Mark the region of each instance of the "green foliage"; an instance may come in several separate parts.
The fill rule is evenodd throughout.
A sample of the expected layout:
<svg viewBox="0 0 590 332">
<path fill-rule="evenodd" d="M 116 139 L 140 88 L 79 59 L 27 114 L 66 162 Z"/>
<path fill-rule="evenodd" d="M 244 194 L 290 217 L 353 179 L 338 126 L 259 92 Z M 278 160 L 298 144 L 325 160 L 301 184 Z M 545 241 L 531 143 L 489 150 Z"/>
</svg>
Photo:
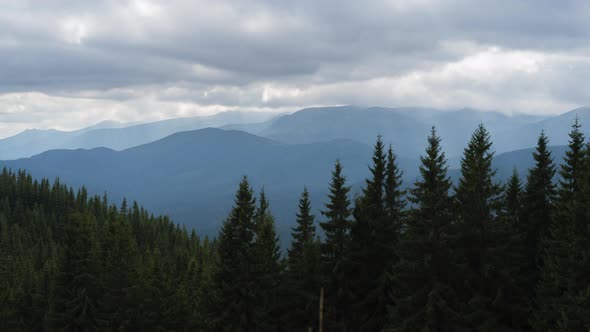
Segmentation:
<svg viewBox="0 0 590 332">
<path fill-rule="evenodd" d="M 136 203 L 131 208 L 119 209 L 109 205 L 106 196 L 88 196 L 86 189 L 81 188 L 76 195 L 58 180 L 51 184 L 48 180 L 34 181 L 30 175 L 21 171 L 14 173 L 5 169 L 0 176 L 0 331 L 30 331 L 63 330 L 76 331 L 105 330 L 135 331 L 142 330 L 185 330 L 191 326 L 186 318 L 204 317 L 205 309 L 200 301 L 189 303 L 181 290 L 188 286 L 200 289 L 206 286 L 211 278 L 215 244 L 208 241 L 203 242 L 195 235 L 189 236 L 186 230 L 174 225 L 167 217 L 154 217 Z M 189 262 L 200 260 L 200 278 L 188 279 Z M 200 319 L 197 326 L 204 326 Z"/>
<path fill-rule="evenodd" d="M 337 160 L 333 171 L 328 197 L 329 201 L 322 213 L 327 220 L 319 223 L 325 234 L 325 239 L 321 244 L 321 256 L 324 276 L 325 300 L 325 316 L 326 325 L 331 329 L 345 329 L 347 320 L 350 312 L 349 307 L 349 296 L 347 292 L 349 280 L 344 266 L 350 244 L 351 212 L 349 195 L 350 187 L 346 185 L 346 178 L 342 173 L 342 164 Z"/>
<path fill-rule="evenodd" d="M 514 296 L 518 294 L 518 284 L 514 277 L 518 273 L 510 246 L 514 242 L 511 225 L 501 218 L 502 214 L 503 192 L 502 186 L 494 181 L 495 171 L 492 166 L 493 155 L 490 135 L 481 123 L 472 136 L 461 161 L 461 177 L 455 192 L 456 235 L 453 244 L 453 257 L 458 268 L 456 272 L 463 277 L 462 284 L 457 292 L 462 303 L 461 316 L 466 325 L 477 331 L 501 331 L 520 330 L 524 327 L 515 313 L 526 314 L 528 307 Z M 514 178 L 511 191 L 518 191 L 518 178 Z M 513 196 L 519 193 L 509 192 Z"/>
<path fill-rule="evenodd" d="M 198 237 L 198 230 L 188 231 L 165 216 L 153 216 L 136 202 L 123 201 L 117 207 L 105 196 L 91 196 L 83 186 L 75 191 L 58 181 L 36 180 L 24 171 L 14 172 L 4 169 L 0 175 L 0 331 L 306 331 L 319 327 L 320 289 L 324 290 L 323 328 L 328 331 L 585 331 L 590 330 L 590 209 L 590 155 L 577 119 L 570 134 L 570 144 L 557 178 L 545 134 L 541 133 L 524 189 L 515 171 L 504 186 L 495 181 L 491 138 L 482 124 L 475 130 L 461 160 L 461 176 L 453 189 L 440 139 L 432 128 L 425 155 L 421 157 L 420 176 L 410 189 L 408 206 L 401 180 L 402 175 L 391 147 L 386 151 L 380 136 L 375 144 L 369 178 L 351 206 L 350 190 L 339 161 L 335 165 L 318 235 L 307 188 L 301 193 L 290 245 L 283 258 L 268 200 L 263 190 L 258 201 L 246 177 L 239 183 L 233 207 L 215 240 Z"/>
<path fill-rule="evenodd" d="M 548 142 L 548 138 L 542 131 L 538 139 L 536 150 L 532 153 L 535 161 L 535 166 L 529 172 L 523 195 L 523 214 L 519 224 L 519 231 L 524 242 L 524 252 L 526 260 L 522 273 L 528 278 L 525 288 L 529 298 L 533 298 L 536 286 L 539 281 L 539 272 L 543 265 L 543 250 L 544 241 L 549 235 L 552 218 L 554 211 L 554 203 L 556 191 L 553 179 L 555 175 L 555 166 L 550 152 L 547 148 Z"/>
<path fill-rule="evenodd" d="M 256 203 L 253 192 L 246 177 L 244 177 L 235 196 L 235 204 L 228 218 L 223 225 L 218 237 L 218 258 L 215 273 L 214 297 L 216 301 L 212 308 L 212 320 L 216 329 L 231 331 L 248 331 L 254 328 L 255 279 L 254 262 L 254 244 L 256 229 Z"/>
<path fill-rule="evenodd" d="M 587 331 L 588 325 L 584 326 L 584 318 L 588 310 L 581 310 L 584 306 L 583 291 L 587 286 L 586 277 L 590 270 L 588 258 L 588 243 L 587 202 L 583 193 L 586 156 L 586 150 L 584 146 L 584 136 L 580 130 L 580 125 L 577 118 L 569 135 L 570 140 L 567 152 L 559 171 L 560 176 L 553 218 L 547 236 L 543 239 L 542 266 L 540 272 L 540 278 L 536 293 L 536 304 L 532 324 L 537 330 L 554 331 L 558 330 L 577 331 Z"/>
<path fill-rule="evenodd" d="M 57 277 L 52 299 L 50 317 L 49 322 L 52 330 L 81 331 L 95 331 L 107 324 L 106 316 L 101 299 L 104 289 L 100 279 L 97 253 L 98 245 L 94 236 L 93 223 L 90 217 L 80 214 L 73 214 L 66 223 L 63 245 L 64 253 L 61 259 L 59 273 Z"/>
<path fill-rule="evenodd" d="M 503 215 L 506 221 L 516 230 L 520 226 L 520 219 L 522 215 L 522 197 L 523 193 L 522 184 L 517 171 L 514 167 L 513 173 L 507 181 L 504 192 Z"/>
<path fill-rule="evenodd" d="M 399 331 L 454 331 L 461 329 L 461 318 L 459 314 L 459 295 L 456 291 L 459 280 L 455 274 L 457 270 L 453 264 L 452 243 L 455 230 L 452 220 L 452 199 L 450 195 L 451 183 L 448 176 L 445 156 L 440 145 L 441 141 L 433 127 L 429 138 L 425 156 L 421 156 L 420 179 L 416 181 L 410 192 L 410 200 L 414 205 L 399 245 L 399 260 L 392 271 L 395 282 L 394 296 L 396 303 L 391 312 L 391 323 L 394 330 Z"/>
<path fill-rule="evenodd" d="M 256 233 L 256 237 L 253 248 L 254 270 L 254 280 L 255 284 L 254 293 L 255 298 L 254 313 L 255 326 L 257 330 L 266 331 L 275 331 L 281 326 L 280 315 L 280 289 L 283 266 L 280 260 L 280 255 L 279 240 L 276 233 L 274 218 L 270 212 L 268 202 L 263 190 L 260 194 L 259 205 L 255 215 Z"/>
<path fill-rule="evenodd" d="M 296 225 L 292 230 L 292 239 L 291 246 L 288 250 L 287 268 L 284 287 L 288 295 L 289 303 L 285 313 L 288 330 L 295 331 L 304 331 L 311 327 L 316 327 L 318 323 L 317 307 L 319 303 L 319 294 L 321 287 L 321 263 L 320 259 L 321 253 L 319 240 L 316 236 L 316 232 L 314 223 L 315 217 L 311 212 L 311 205 L 308 191 L 305 187 L 300 197 L 296 219 Z"/>
<path fill-rule="evenodd" d="M 401 174 L 395 161 L 395 156 L 391 148 L 386 152 L 380 136 L 374 145 L 373 164 L 370 168 L 371 177 L 366 180 L 366 185 L 361 196 L 356 201 L 353 226 L 351 233 L 352 238 L 346 268 L 351 277 L 350 287 L 352 310 L 347 328 L 355 330 L 382 330 L 387 320 L 387 308 L 393 304 L 391 296 L 392 289 L 391 268 L 397 261 L 396 247 L 399 234 L 403 206 L 401 184 Z M 364 271 L 356 274 L 355 271 Z"/>
</svg>

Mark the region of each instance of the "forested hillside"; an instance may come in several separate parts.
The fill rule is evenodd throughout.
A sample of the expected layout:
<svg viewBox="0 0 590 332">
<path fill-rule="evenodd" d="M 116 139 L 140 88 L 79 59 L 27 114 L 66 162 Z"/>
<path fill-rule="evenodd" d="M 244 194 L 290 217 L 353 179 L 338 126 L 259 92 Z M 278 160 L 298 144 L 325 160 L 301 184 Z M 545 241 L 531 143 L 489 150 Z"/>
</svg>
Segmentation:
<svg viewBox="0 0 590 332">
<path fill-rule="evenodd" d="M 125 330 L 129 331 L 201 329 L 203 325 L 202 312 L 209 286 L 215 254 L 215 244 L 173 224 L 167 217 L 154 216 L 135 203 L 129 204 L 124 200 L 120 206 L 111 205 L 105 197 L 88 197 L 85 189 L 75 192 L 57 180 L 52 184 L 47 180 L 35 181 L 25 172 L 14 173 L 5 169 L 0 176 L 0 331 L 66 331 Z"/>
<path fill-rule="evenodd" d="M 498 182 L 492 162 L 494 148 L 487 129 L 479 124 L 464 149 L 458 182 L 451 181 L 441 139 L 433 127 L 427 139 L 427 147 L 421 158 L 417 181 L 405 185 L 394 149 L 377 138 L 369 165 L 369 174 L 359 195 L 351 195 L 346 163 L 336 162 L 321 215 L 314 215 L 309 190 L 302 188 L 287 251 L 281 252 L 272 209 L 264 189 L 256 193 L 245 176 L 238 185 L 233 206 L 214 242 L 173 224 L 167 217 L 155 217 L 135 203 L 113 205 L 104 197 L 89 197 L 83 188 L 76 193 L 60 182 L 34 181 L 28 173 L 5 170 L 0 177 L 0 329 L 36 331 L 147 330 L 218 331 L 316 331 L 321 327 L 326 331 L 590 331 L 590 219 L 590 152 L 577 119 L 571 130 L 563 164 L 557 166 L 548 147 L 549 139 L 542 131 L 533 154 L 534 163 L 523 180 L 516 171 L 505 184 Z"/>
</svg>

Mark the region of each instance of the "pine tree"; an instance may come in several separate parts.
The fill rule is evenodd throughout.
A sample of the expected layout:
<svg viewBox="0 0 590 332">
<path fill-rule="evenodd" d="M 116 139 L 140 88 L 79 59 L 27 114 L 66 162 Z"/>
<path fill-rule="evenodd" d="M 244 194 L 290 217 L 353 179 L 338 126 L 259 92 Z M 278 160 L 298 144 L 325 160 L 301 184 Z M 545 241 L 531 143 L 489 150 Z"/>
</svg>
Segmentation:
<svg viewBox="0 0 590 332">
<path fill-rule="evenodd" d="M 403 205 L 401 198 L 401 175 L 398 169 L 393 152 L 390 148 L 386 154 L 382 139 L 378 137 L 372 158 L 373 164 L 369 169 L 371 173 L 371 178 L 367 179 L 363 194 L 357 201 L 354 214 L 355 218 L 351 233 L 351 249 L 349 253 L 348 273 L 351 277 L 354 311 L 349 328 L 361 330 L 381 330 L 387 322 L 387 307 L 392 305 L 390 295 L 392 282 L 391 277 L 391 269 L 396 260 L 396 248 L 401 212 Z M 364 273 L 354 273 L 360 269 Z"/>
<path fill-rule="evenodd" d="M 201 313 L 193 315 L 189 309 L 187 280 L 188 266 L 198 251 L 203 254 L 203 279 L 210 279 L 216 246 L 205 240 L 202 245 L 195 233 L 189 237 L 186 230 L 173 224 L 167 217 L 154 217 L 134 202 L 132 210 L 124 209 L 124 214 L 114 205 L 109 206 L 106 196 L 90 196 L 81 188 L 75 196 L 73 190 L 55 180 L 52 186 L 46 179 L 35 181 L 25 172 L 14 173 L 4 170 L 0 176 L 0 330 L 25 330 L 29 331 L 58 330 L 109 330 L 132 331 L 155 330 L 187 330 L 195 327 L 194 320 L 204 317 Z M 213 308 L 208 302 L 214 293 L 207 291 L 197 295 L 200 303 Z M 209 324 L 198 324 L 201 330 L 213 329 Z M 203 288 L 212 288 L 205 282 Z"/>
<path fill-rule="evenodd" d="M 386 179 L 386 173 L 387 163 L 384 145 L 380 136 L 379 135 L 375 144 L 372 159 L 373 164 L 369 169 L 371 174 L 371 178 L 365 180 L 366 184 L 365 188 L 363 189 L 362 204 L 363 213 L 368 220 L 376 220 L 385 216 L 384 190 Z"/>
<path fill-rule="evenodd" d="M 292 228 L 292 240 L 288 255 L 287 286 L 289 295 L 288 322 L 289 330 L 306 330 L 310 327 L 314 327 L 318 325 L 317 318 L 318 297 L 321 284 L 321 279 L 320 250 L 319 242 L 316 237 L 316 232 L 314 223 L 315 217 L 311 212 L 311 204 L 308 190 L 305 187 L 299 200 L 298 208 L 298 212 L 296 216 L 296 227 Z"/>
<path fill-rule="evenodd" d="M 291 247 L 288 251 L 289 263 L 289 268 L 295 271 L 303 256 L 304 246 L 310 242 L 314 241 L 316 237 L 316 231 L 314 223 L 315 217 L 311 212 L 311 205 L 309 193 L 306 186 L 300 197 L 298 205 L 298 212 L 296 216 L 296 227 L 292 228 L 292 232 L 291 234 L 292 238 Z M 292 267 L 291 264 L 295 264 Z"/>
<path fill-rule="evenodd" d="M 452 265 L 452 259 L 450 242 L 454 235 L 451 216 L 452 200 L 449 194 L 451 183 L 448 176 L 445 156 L 441 149 L 441 141 L 433 127 L 429 137 L 425 156 L 421 156 L 420 179 L 416 181 L 410 192 L 410 200 L 414 205 L 400 241 L 399 254 L 399 261 L 394 268 L 394 281 L 396 286 L 394 291 L 395 305 L 392 309 L 390 322 L 394 331 L 453 331 L 461 329 L 456 282 L 460 282 L 461 276 L 455 275 L 456 267 Z"/>
<path fill-rule="evenodd" d="M 347 329 L 356 330 L 379 330 L 376 314 L 380 314 L 380 310 L 383 306 L 376 305 L 384 294 L 374 292 L 376 282 L 381 270 L 386 267 L 381 262 L 376 241 L 376 235 L 385 218 L 384 199 L 384 189 L 386 165 L 386 158 L 383 143 L 379 135 L 373 149 L 372 164 L 369 168 L 371 175 L 367 180 L 361 196 L 355 198 L 354 219 L 351 229 L 351 240 L 346 263 L 345 270 L 350 279 L 349 285 L 351 298 L 349 302 L 352 308 L 348 321 Z M 364 273 L 353 273 L 360 270 Z"/>
<path fill-rule="evenodd" d="M 503 186 L 493 181 L 496 173 L 492 166 L 493 154 L 491 150 L 492 145 L 488 131 L 481 123 L 473 134 L 461 161 L 461 177 L 455 192 L 457 219 L 457 237 L 453 244 L 454 258 L 457 262 L 464 281 L 460 294 L 462 302 L 466 304 L 462 312 L 463 318 L 472 329 L 479 331 L 518 330 L 522 328 L 511 314 L 520 310 L 526 313 L 527 306 L 516 307 L 520 300 L 512 298 L 518 286 L 511 276 L 513 272 L 512 254 L 508 245 L 511 240 L 511 227 L 501 219 Z"/>
<path fill-rule="evenodd" d="M 581 130 L 581 125 L 577 116 L 569 134 L 569 142 L 568 149 L 565 154 L 564 161 L 560 166 L 559 175 L 560 175 L 558 193 L 558 204 L 571 203 L 575 196 L 580 194 L 580 189 L 586 158 L 586 150 L 584 145 L 585 137 Z"/>
<path fill-rule="evenodd" d="M 256 227 L 255 222 L 256 203 L 252 190 L 246 177 L 244 177 L 235 196 L 235 204 L 228 218 L 223 224 L 218 237 L 218 260 L 215 277 L 215 299 L 218 301 L 211 306 L 211 318 L 216 330 L 229 331 L 253 331 L 255 326 L 254 308 L 255 300 L 254 255 L 253 250 Z"/>
<path fill-rule="evenodd" d="M 52 308 L 50 320 L 51 330 L 80 331 L 90 331 L 101 330 L 105 323 L 105 317 L 100 301 L 103 290 L 98 273 L 97 244 L 94 237 L 92 221 L 87 215 L 76 214 L 71 216 L 65 229 L 65 238 L 63 255 L 52 301 Z"/>
<path fill-rule="evenodd" d="M 332 178 L 330 186 L 329 201 L 326 205 L 326 209 L 321 212 L 328 220 L 319 223 L 325 234 L 325 239 L 321 246 L 322 262 L 324 274 L 325 302 L 325 321 L 327 326 L 331 329 L 344 329 L 348 316 L 346 287 L 347 283 L 347 277 L 343 272 L 343 266 L 350 243 L 351 212 L 349 195 L 350 187 L 346 185 L 346 178 L 342 173 L 342 165 L 338 160 L 332 173 Z"/>
<path fill-rule="evenodd" d="M 200 331 L 209 329 L 205 312 L 207 304 L 207 292 L 211 285 L 211 281 L 205 266 L 204 255 L 200 249 L 194 258 L 192 258 L 189 264 L 185 280 L 185 287 L 187 291 L 187 298 L 191 319 L 190 326 L 190 330 L 195 330 Z"/>
<path fill-rule="evenodd" d="M 396 220 L 398 224 L 394 226 L 399 229 L 400 225 L 399 223 L 406 205 L 404 198 L 405 192 L 402 188 L 402 180 L 403 172 L 400 170 L 396 160 L 397 156 L 394 154 L 391 146 L 389 146 L 387 154 L 387 161 L 385 175 L 385 192 L 384 198 L 385 212 L 394 224 Z"/>
<path fill-rule="evenodd" d="M 584 137 L 577 117 L 569 134 L 570 139 L 567 151 L 559 172 L 560 177 L 552 223 L 549 230 L 549 234 L 543 240 L 543 265 L 540 272 L 540 279 L 537 289 L 535 313 L 532 322 L 537 331 L 559 330 L 576 331 L 584 331 L 582 317 L 578 316 L 579 308 L 584 305 L 576 302 L 576 298 L 587 283 L 584 279 L 589 270 L 585 266 L 585 244 L 588 240 L 587 233 L 583 226 L 586 222 L 584 196 L 581 189 L 585 158 Z"/>
<path fill-rule="evenodd" d="M 133 283 L 138 278 L 138 257 L 137 248 L 131 232 L 131 226 L 123 216 L 119 215 L 108 221 L 107 232 L 103 251 L 104 269 L 104 274 L 102 278 L 105 289 L 105 298 L 104 302 L 105 308 L 109 314 L 109 329 L 122 330 L 128 329 L 132 323 L 132 318 L 128 311 L 133 309 L 136 299 L 132 299 L 130 294 L 131 288 L 135 286 Z"/>
<path fill-rule="evenodd" d="M 403 172 L 400 170 L 396 160 L 397 156 L 394 154 L 391 146 L 388 147 L 387 159 L 384 202 L 386 215 L 386 221 L 382 230 L 378 232 L 376 242 L 380 248 L 380 254 L 383 255 L 383 262 L 384 268 L 377 281 L 378 285 L 377 290 L 383 294 L 382 298 L 386 302 L 379 304 L 383 306 L 383 313 L 388 313 L 389 309 L 395 306 L 396 300 L 394 294 L 397 286 L 395 283 L 394 270 L 399 261 L 399 249 L 402 226 L 406 217 L 406 201 L 405 199 L 406 191 L 401 189 Z M 388 314 L 381 317 L 383 322 L 381 326 L 388 325 Z"/>
<path fill-rule="evenodd" d="M 529 171 L 523 197 L 523 215 L 520 221 L 519 230 L 523 240 L 524 252 L 527 261 L 523 267 L 523 273 L 528 279 L 526 286 L 526 292 L 529 298 L 533 298 L 536 285 L 539 279 L 539 270 L 543 265 L 542 257 L 543 249 L 543 241 L 549 234 L 549 230 L 554 210 L 555 188 L 553 180 L 555 173 L 555 168 L 551 154 L 547 147 L 548 143 L 548 138 L 542 131 L 538 139 L 536 150 L 532 153 L 536 165 Z"/>
<path fill-rule="evenodd" d="M 279 286 L 281 282 L 282 266 L 280 259 L 280 255 L 279 240 L 276 234 L 274 219 L 269 209 L 269 203 L 266 197 L 263 189 L 260 194 L 259 205 L 255 215 L 256 237 L 253 249 L 254 272 L 255 286 L 254 290 L 255 296 L 255 302 L 254 315 L 255 329 L 259 331 L 275 331 L 280 325 Z"/>
<path fill-rule="evenodd" d="M 508 180 L 505 188 L 504 195 L 504 204 L 503 215 L 505 219 L 515 230 L 519 227 L 520 223 L 520 219 L 522 215 L 522 197 L 523 193 L 521 180 L 515 167 L 512 174 Z"/>
<path fill-rule="evenodd" d="M 503 278 L 506 287 L 498 297 L 497 303 L 503 306 L 501 309 L 505 319 L 504 321 L 515 329 L 526 330 L 530 330 L 529 322 L 522 317 L 528 317 L 530 313 L 530 305 L 532 300 L 528 291 L 530 281 L 523 268 L 527 262 L 522 235 L 519 231 L 523 214 L 523 192 L 521 180 L 515 167 L 512 174 L 504 187 L 501 210 L 498 214 L 500 234 L 496 237 L 504 249 L 499 259 L 503 261 L 502 266 L 504 267 L 503 274 L 499 277 Z"/>
</svg>

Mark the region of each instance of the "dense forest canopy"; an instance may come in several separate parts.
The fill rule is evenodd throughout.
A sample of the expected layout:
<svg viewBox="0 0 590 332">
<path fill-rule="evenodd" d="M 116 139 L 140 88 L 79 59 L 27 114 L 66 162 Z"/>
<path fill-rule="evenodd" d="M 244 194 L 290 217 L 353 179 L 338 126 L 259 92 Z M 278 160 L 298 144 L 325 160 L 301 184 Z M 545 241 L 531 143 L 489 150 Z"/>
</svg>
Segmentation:
<svg viewBox="0 0 590 332">
<path fill-rule="evenodd" d="M 84 187 L 76 191 L 58 181 L 36 180 L 27 172 L 4 169 L 0 177 L 0 331 L 292 331 L 383 331 L 589 331 L 590 327 L 590 193 L 590 151 L 576 119 L 570 133 L 570 141 L 563 165 L 555 165 L 548 146 L 549 138 L 541 132 L 533 155 L 535 163 L 524 180 L 516 173 L 505 183 L 497 183 L 492 165 L 493 147 L 491 136 L 483 125 L 477 126 L 464 150 L 458 183 L 451 183 L 442 139 L 432 127 L 419 168 L 419 177 L 414 184 L 403 184 L 394 148 L 377 138 L 367 178 L 359 195 L 352 195 L 346 177 L 346 166 L 337 161 L 333 170 L 328 197 L 320 215 L 314 215 L 308 188 L 302 189 L 288 250 L 281 252 L 271 206 L 264 190 L 256 194 L 245 176 L 239 184 L 233 206 L 215 240 L 205 239 L 164 217 L 151 214 L 135 202 L 111 203 L 106 196 L 89 196 Z"/>
</svg>

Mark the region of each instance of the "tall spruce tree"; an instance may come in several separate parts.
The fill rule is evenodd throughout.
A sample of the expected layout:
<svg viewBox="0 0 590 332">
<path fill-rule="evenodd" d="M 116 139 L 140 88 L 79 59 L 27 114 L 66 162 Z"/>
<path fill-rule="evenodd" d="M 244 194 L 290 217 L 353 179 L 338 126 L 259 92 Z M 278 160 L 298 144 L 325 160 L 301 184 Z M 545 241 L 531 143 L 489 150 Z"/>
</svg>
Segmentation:
<svg viewBox="0 0 590 332">
<path fill-rule="evenodd" d="M 234 206 L 229 216 L 222 226 L 218 238 L 218 261 L 215 276 L 215 293 L 214 297 L 216 301 L 211 308 L 211 322 L 216 330 L 225 331 L 255 331 L 255 299 L 254 246 L 256 227 L 255 219 L 256 213 L 256 201 L 249 183 L 245 176 L 241 182 L 236 193 Z"/>
<path fill-rule="evenodd" d="M 523 269 L 527 262 L 522 235 L 519 231 L 523 214 L 523 190 L 521 181 L 516 166 L 504 187 L 502 203 L 502 209 L 498 217 L 500 220 L 500 230 L 505 231 L 497 238 L 503 243 L 504 251 L 500 258 L 503 262 L 504 272 L 501 276 L 504 280 L 506 287 L 499 296 L 497 303 L 503 306 L 502 311 L 505 322 L 511 322 L 510 325 L 515 329 L 526 330 L 530 330 L 529 322 L 522 317 L 528 317 L 530 313 L 530 305 L 532 300 L 528 292 L 530 279 L 526 274 L 526 269 Z"/>
<path fill-rule="evenodd" d="M 585 155 L 583 169 L 580 186 L 584 204 L 580 208 L 583 212 L 583 217 L 576 226 L 576 250 L 580 258 L 576 263 L 578 267 L 576 276 L 581 278 L 576 279 L 574 288 L 579 288 L 578 294 L 572 299 L 576 305 L 576 317 L 581 317 L 582 323 L 586 330 L 590 330 L 590 286 L 587 282 L 587 277 L 580 277 L 590 275 L 590 143 L 585 144 Z"/>
<path fill-rule="evenodd" d="M 496 172 L 492 167 L 493 153 L 491 149 L 492 144 L 488 132 L 481 123 L 473 134 L 461 161 L 461 176 L 455 191 L 457 232 L 453 253 L 463 280 L 460 298 L 463 303 L 462 317 L 470 328 L 479 331 L 518 330 L 522 328 L 512 314 L 519 309 L 515 304 L 523 304 L 512 296 L 519 287 L 511 276 L 514 272 L 511 252 L 509 244 L 512 238 L 512 230 L 501 218 L 503 195 L 503 187 L 494 180 Z M 520 305 L 520 312 L 526 313 L 527 305 Z"/>
<path fill-rule="evenodd" d="M 282 265 L 280 261 L 280 255 L 279 240 L 276 233 L 274 218 L 270 212 L 269 207 L 269 203 L 266 197 L 264 190 L 260 192 L 259 205 L 255 215 L 256 236 L 253 248 L 254 274 L 255 285 L 254 290 L 255 302 L 254 313 L 255 331 L 277 331 L 282 324 L 280 321 L 279 303 L 280 299 L 279 286 L 281 282 Z"/>
<path fill-rule="evenodd" d="M 351 277 L 354 311 L 349 328 L 366 331 L 381 330 L 387 322 L 387 308 L 391 303 L 390 293 L 391 287 L 391 269 L 396 257 L 395 248 L 400 211 L 400 174 L 391 148 L 386 154 L 384 145 L 379 135 L 375 144 L 372 160 L 373 164 L 369 168 L 371 176 L 367 181 L 362 196 L 357 200 L 355 208 L 356 212 L 351 234 L 351 249 L 349 253 L 348 270 Z M 354 273 L 360 270 L 364 273 Z"/>
<path fill-rule="evenodd" d="M 522 236 L 526 261 L 522 272 L 528 279 L 526 286 L 526 292 L 529 298 L 534 298 L 535 288 L 539 280 L 539 271 L 543 264 L 543 240 L 548 236 L 552 218 L 554 212 L 555 186 L 553 180 L 555 173 L 555 166 L 548 147 L 548 139 L 543 130 L 538 138 L 536 150 L 533 153 L 535 164 L 529 171 L 523 197 L 523 215 L 520 221 L 520 225 L 519 230 Z"/>
<path fill-rule="evenodd" d="M 376 241 L 376 236 L 384 222 L 385 217 L 384 198 L 384 191 L 386 164 L 386 159 L 384 145 L 379 135 L 373 149 L 372 164 L 369 168 L 371 176 L 367 179 L 361 195 L 355 200 L 354 219 L 351 229 L 351 242 L 345 267 L 350 279 L 350 292 L 351 298 L 349 302 L 353 310 L 350 314 L 347 328 L 351 330 L 380 330 L 378 321 L 380 317 L 376 317 L 384 306 L 378 305 L 384 293 L 374 291 L 378 284 L 376 282 L 381 270 L 386 267 L 382 264 Z M 357 271 L 363 271 L 363 273 L 354 273 Z"/>
<path fill-rule="evenodd" d="M 363 190 L 362 203 L 362 214 L 367 219 L 365 224 L 370 224 L 369 220 L 377 220 L 385 215 L 384 192 L 386 177 L 387 162 L 385 152 L 385 147 L 383 142 L 381 136 L 378 136 L 374 148 L 372 159 L 372 166 L 368 167 L 372 177 L 365 180 L 366 184 Z"/>
<path fill-rule="evenodd" d="M 451 211 L 452 207 L 452 199 L 449 193 L 452 185 L 447 173 L 446 157 L 441 150 L 441 141 L 433 127 L 429 136 L 426 155 L 421 157 L 420 179 L 416 181 L 410 192 L 410 200 L 414 205 L 400 241 L 399 252 L 399 261 L 394 268 L 395 295 L 395 304 L 391 311 L 390 325 L 396 331 L 453 331 L 460 330 L 461 324 L 459 314 L 459 296 L 456 292 L 457 287 L 456 283 L 461 281 L 461 276 L 455 275 L 456 269 L 452 262 L 451 240 L 454 236 Z"/>
<path fill-rule="evenodd" d="M 321 283 L 321 273 L 320 250 L 319 241 L 316 237 L 316 231 L 314 223 L 315 217 L 311 212 L 311 204 L 308 190 L 305 187 L 299 200 L 298 208 L 298 212 L 296 216 L 296 227 L 292 228 L 292 240 L 290 249 L 288 251 L 288 264 L 287 277 L 286 281 L 289 295 L 289 301 L 290 305 L 287 314 L 287 324 L 288 330 L 296 330 L 303 331 L 309 328 L 315 328 L 318 323 L 318 317 L 317 313 Z"/>
<path fill-rule="evenodd" d="M 584 137 L 577 117 L 569 134 L 569 145 L 559 171 L 560 176 L 553 218 L 548 235 L 543 240 L 543 264 L 540 274 L 540 279 L 537 289 L 535 313 L 531 322 L 537 331 L 545 331 L 563 330 L 572 331 L 585 331 L 588 327 L 583 325 L 583 317 L 579 315 L 584 304 L 576 302 L 578 296 L 588 283 L 584 281 L 589 271 L 585 255 L 586 243 L 589 239 L 584 228 L 586 221 L 585 211 L 587 210 L 582 190 L 583 174 L 585 166 L 586 152 L 584 145 Z"/>
<path fill-rule="evenodd" d="M 325 323 L 328 328 L 341 330 L 346 328 L 346 322 L 349 313 L 347 287 L 348 277 L 344 272 L 343 266 L 350 243 L 351 212 L 349 195 L 350 187 L 346 185 L 346 178 L 342 173 L 342 165 L 338 160 L 334 168 L 328 196 L 329 201 L 322 213 L 327 220 L 319 223 L 325 234 L 325 239 L 321 246 L 321 252 L 324 277 L 325 299 Z"/>
<path fill-rule="evenodd" d="M 291 247 L 288 251 L 289 263 L 289 270 L 297 270 L 296 266 L 291 267 L 291 263 L 297 265 L 301 262 L 303 255 L 305 245 L 315 240 L 316 236 L 316 231 L 314 223 L 315 217 L 311 212 L 311 205 L 309 193 L 307 187 L 305 187 L 300 197 L 298 205 L 298 211 L 296 217 L 296 227 L 292 228 L 291 234 L 292 238 Z"/>
<path fill-rule="evenodd" d="M 393 225 L 399 229 L 403 213 L 406 206 L 406 202 L 404 199 L 405 192 L 402 188 L 402 181 L 403 171 L 401 171 L 397 163 L 397 157 L 394 153 L 390 144 L 387 154 L 387 161 L 385 175 L 385 188 L 384 192 L 385 194 L 384 198 L 385 212 L 387 216 L 391 219 L 393 224 L 397 221 L 397 225 Z"/>
</svg>

